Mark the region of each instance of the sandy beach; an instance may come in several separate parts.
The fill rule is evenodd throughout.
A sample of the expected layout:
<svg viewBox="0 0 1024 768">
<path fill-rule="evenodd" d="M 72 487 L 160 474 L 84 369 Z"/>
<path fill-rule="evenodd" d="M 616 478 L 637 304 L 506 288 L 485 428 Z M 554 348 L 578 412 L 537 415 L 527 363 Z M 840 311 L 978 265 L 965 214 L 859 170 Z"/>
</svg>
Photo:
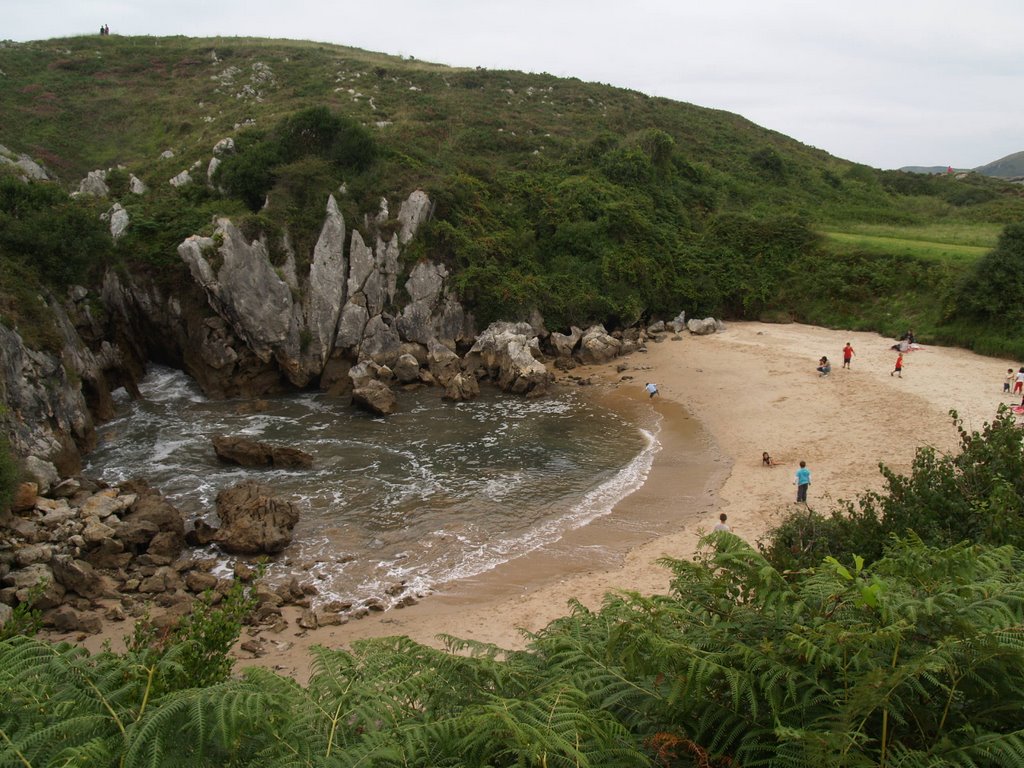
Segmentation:
<svg viewBox="0 0 1024 768">
<path fill-rule="evenodd" d="M 265 653 L 258 657 L 239 650 L 240 665 L 260 664 L 305 681 L 309 673 L 308 647 L 317 644 L 340 648 L 365 637 L 403 635 L 441 648 L 443 634 L 493 644 L 508 649 L 524 647 L 528 636 L 569 611 L 570 600 L 597 608 L 607 593 L 622 590 L 649 594 L 667 591 L 669 572 L 657 564 L 659 557 L 692 557 L 702 534 L 709 532 L 723 511 L 734 533 L 754 544 L 795 505 L 794 474 L 801 459 L 813 471 L 808 506 L 825 511 L 836 502 L 882 486 L 879 461 L 905 472 L 919 446 L 930 445 L 944 452 L 955 449 L 957 436 L 948 412 L 955 408 L 969 430 L 991 419 L 1000 403 L 1019 402 L 1000 392 L 1006 370 L 1021 363 L 984 357 L 959 349 L 928 346 L 906 354 L 902 378 L 890 375 L 896 356 L 892 340 L 873 333 L 837 331 L 800 324 L 730 323 L 724 332 L 702 337 L 688 335 L 649 344 L 649 349 L 603 366 L 583 367 L 559 376 L 560 386 L 579 386 L 578 378 L 588 379 L 595 396 L 628 399 L 630 407 L 652 407 L 660 413 L 659 450 L 643 487 L 621 501 L 609 515 L 591 523 L 551 549 L 529 555 L 472 580 L 450 584 L 415 605 L 340 625 L 302 631 L 295 622 L 299 611 L 288 609 L 288 628 L 278 633 L 260 631 Z M 590 547 L 612 548 L 620 553 L 617 567 L 590 568 L 586 557 Z M 831 375 L 821 378 L 814 369 L 823 354 L 834 363 Z M 856 352 L 850 369 L 842 369 L 842 348 L 849 341 Z M 646 381 L 656 382 L 661 393 L 651 400 L 643 388 Z M 767 469 L 761 463 L 762 451 L 768 451 L 778 465 Z M 86 645 L 100 647 L 101 638 L 90 638 Z M 121 624 L 111 635 L 131 630 Z M 245 629 L 241 641 L 253 639 Z"/>
</svg>

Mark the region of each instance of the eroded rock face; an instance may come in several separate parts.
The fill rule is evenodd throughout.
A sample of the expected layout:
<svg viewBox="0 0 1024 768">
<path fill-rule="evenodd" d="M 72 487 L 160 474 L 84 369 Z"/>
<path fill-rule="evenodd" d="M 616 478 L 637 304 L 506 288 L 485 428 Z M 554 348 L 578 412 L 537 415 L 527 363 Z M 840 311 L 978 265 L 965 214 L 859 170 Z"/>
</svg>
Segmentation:
<svg viewBox="0 0 1024 768">
<path fill-rule="evenodd" d="M 528 323 L 494 323 L 478 336 L 477 340 L 466 356 L 464 367 L 467 372 L 474 372 L 481 369 L 486 375 L 495 380 L 501 389 L 508 392 L 538 396 L 546 392 L 553 378 L 544 365 L 538 361 L 541 356 L 535 329 Z"/>
<path fill-rule="evenodd" d="M 278 496 L 267 486 L 251 482 L 246 482 L 219 492 L 216 498 L 217 515 L 222 523 L 213 540 L 227 552 L 242 554 L 273 554 L 281 551 L 291 542 L 294 528 L 299 519 L 299 511 L 295 504 Z"/>
<path fill-rule="evenodd" d="M 610 335 L 603 326 L 597 325 L 589 328 L 582 335 L 576 355 L 580 362 L 584 364 L 601 364 L 609 362 L 621 354 L 622 342 Z"/>
</svg>

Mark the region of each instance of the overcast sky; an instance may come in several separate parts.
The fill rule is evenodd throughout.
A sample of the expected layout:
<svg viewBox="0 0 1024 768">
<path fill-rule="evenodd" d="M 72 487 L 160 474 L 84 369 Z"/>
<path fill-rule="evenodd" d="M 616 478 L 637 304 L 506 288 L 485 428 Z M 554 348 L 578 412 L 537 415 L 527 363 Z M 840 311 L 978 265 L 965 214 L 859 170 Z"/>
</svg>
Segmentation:
<svg viewBox="0 0 1024 768">
<path fill-rule="evenodd" d="M 543 72 L 605 83 L 731 112 L 844 158 L 882 168 L 916 165 L 979 166 L 1024 149 L 1024 3 L 1019 0 L 700 0 L 411 0 L 314 2 L 297 0 L 0 0 L 0 39 L 23 41 L 95 33 L 103 23 L 120 35 L 261 36 L 329 42 L 450 65 Z"/>
</svg>

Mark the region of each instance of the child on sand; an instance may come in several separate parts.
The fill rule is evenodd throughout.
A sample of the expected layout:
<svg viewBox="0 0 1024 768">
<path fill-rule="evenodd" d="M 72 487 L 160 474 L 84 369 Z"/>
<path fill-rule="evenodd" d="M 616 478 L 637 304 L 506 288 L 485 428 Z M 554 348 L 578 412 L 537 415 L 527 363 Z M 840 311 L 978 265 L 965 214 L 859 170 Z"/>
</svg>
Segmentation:
<svg viewBox="0 0 1024 768">
<path fill-rule="evenodd" d="M 1012 368 L 1007 369 L 1007 374 L 1004 381 L 1003 386 L 1003 393 L 1010 393 L 1012 384 L 1015 382 L 1015 376 L 1014 372 Z"/>
<path fill-rule="evenodd" d="M 762 455 L 762 465 L 770 467 L 775 466 L 775 463 L 767 451 L 764 451 Z"/>
<path fill-rule="evenodd" d="M 1015 382 L 1013 390 L 1014 394 L 1022 394 L 1022 387 L 1024 387 L 1024 367 L 1021 367 L 1018 372 L 1015 376 Z"/>
<path fill-rule="evenodd" d="M 658 394 L 658 390 L 657 386 L 653 383 L 646 383 L 645 388 L 649 395 L 649 398 L 653 398 L 654 396 Z"/>
<path fill-rule="evenodd" d="M 902 378 L 903 359 L 903 354 L 904 353 L 900 352 L 896 360 L 894 370 L 890 372 L 890 376 L 897 373 L 899 377 Z"/>
<path fill-rule="evenodd" d="M 824 355 L 819 361 L 819 365 L 816 370 L 819 372 L 820 376 L 827 376 L 831 371 L 831 365 L 828 360 Z"/>
<path fill-rule="evenodd" d="M 716 531 L 731 531 L 731 530 L 727 523 L 727 517 L 726 513 L 720 513 L 719 518 L 720 522 L 715 525 L 713 530 Z"/>
<path fill-rule="evenodd" d="M 843 363 L 842 367 L 849 369 L 852 357 L 855 353 L 853 348 L 850 342 L 847 342 L 845 346 L 842 351 L 843 355 Z"/>
</svg>

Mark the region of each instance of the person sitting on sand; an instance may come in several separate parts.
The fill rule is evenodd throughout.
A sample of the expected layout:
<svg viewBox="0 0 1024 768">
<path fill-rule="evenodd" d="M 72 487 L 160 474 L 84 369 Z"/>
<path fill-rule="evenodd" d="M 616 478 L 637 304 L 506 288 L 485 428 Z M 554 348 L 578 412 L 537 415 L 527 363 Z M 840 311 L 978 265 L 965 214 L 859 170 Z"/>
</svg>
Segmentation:
<svg viewBox="0 0 1024 768">
<path fill-rule="evenodd" d="M 819 365 L 816 370 L 819 372 L 820 376 L 827 376 L 831 371 L 831 365 L 828 360 L 824 355 L 819 361 Z"/>
<path fill-rule="evenodd" d="M 727 523 L 727 517 L 726 513 L 720 513 L 719 518 L 720 522 L 715 525 L 713 531 L 724 531 L 729 532 L 731 530 Z"/>
<path fill-rule="evenodd" d="M 775 466 L 775 463 L 767 451 L 762 452 L 762 465 L 770 467 Z"/>
</svg>

